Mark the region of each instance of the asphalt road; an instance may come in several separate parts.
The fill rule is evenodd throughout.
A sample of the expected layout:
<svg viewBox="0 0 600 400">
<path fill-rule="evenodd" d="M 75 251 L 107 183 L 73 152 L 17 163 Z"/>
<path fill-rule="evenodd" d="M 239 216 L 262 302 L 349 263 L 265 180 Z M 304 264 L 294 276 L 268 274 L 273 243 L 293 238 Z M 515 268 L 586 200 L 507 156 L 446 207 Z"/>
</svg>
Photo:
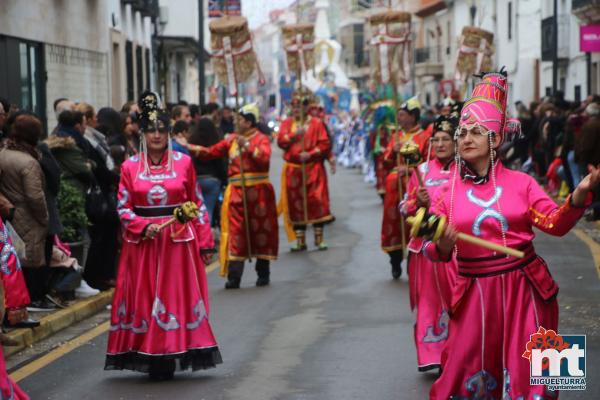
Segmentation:
<svg viewBox="0 0 600 400">
<path fill-rule="evenodd" d="M 379 234 L 382 206 L 374 190 L 364 183 L 358 171 L 341 169 L 330 182 L 333 210 L 338 220 L 326 229 L 326 238 L 331 248 L 326 252 L 311 251 L 292 255 L 281 231 L 280 259 L 272 265 L 272 285 L 265 288 L 256 288 L 253 266 L 247 266 L 240 291 L 225 291 L 216 271 L 209 274 L 211 321 L 225 362 L 214 370 L 178 374 L 173 381 L 158 383 L 150 382 L 145 375 L 133 372 L 104 372 L 103 367 L 107 335 L 104 333 L 25 378 L 19 384 L 34 399 L 299 399 L 307 400 L 386 399 L 425 399 L 436 374 L 417 372 L 412 332 L 413 317 L 409 311 L 407 279 L 392 282 L 387 257 L 379 248 Z M 600 398 L 598 359 L 600 343 L 599 280 L 588 248 L 573 233 L 559 239 L 540 234 L 536 242 L 537 250 L 547 261 L 561 288 L 559 299 L 561 310 L 560 334 L 587 334 L 587 392 L 562 392 L 561 399 Z M 274 152 L 271 179 L 278 187 L 281 168 L 280 153 Z"/>
</svg>

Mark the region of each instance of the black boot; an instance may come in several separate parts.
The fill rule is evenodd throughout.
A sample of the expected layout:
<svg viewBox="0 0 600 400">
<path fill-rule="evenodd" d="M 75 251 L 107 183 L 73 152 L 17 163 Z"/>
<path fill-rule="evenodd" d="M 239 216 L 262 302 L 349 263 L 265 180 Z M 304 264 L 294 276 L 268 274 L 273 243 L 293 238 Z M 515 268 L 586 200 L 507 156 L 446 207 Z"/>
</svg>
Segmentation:
<svg viewBox="0 0 600 400">
<path fill-rule="evenodd" d="M 228 274 L 228 279 L 225 285 L 225 289 L 240 289 L 241 278 L 243 274 L 244 265 L 244 261 L 233 261 L 229 263 Z"/>
<path fill-rule="evenodd" d="M 270 284 L 270 264 L 269 260 L 258 259 L 255 267 L 258 278 L 257 277 L 256 286 L 259 287 L 266 286 Z"/>
<path fill-rule="evenodd" d="M 403 251 L 401 250 L 396 250 L 398 251 L 393 251 L 389 253 L 390 258 L 391 270 L 392 276 L 394 280 L 398 280 L 401 277 L 402 273 L 402 269 L 401 264 L 403 257 Z"/>
<path fill-rule="evenodd" d="M 239 289 L 240 287 L 241 279 L 239 278 L 228 278 L 227 282 L 225 284 L 225 289 Z"/>
</svg>

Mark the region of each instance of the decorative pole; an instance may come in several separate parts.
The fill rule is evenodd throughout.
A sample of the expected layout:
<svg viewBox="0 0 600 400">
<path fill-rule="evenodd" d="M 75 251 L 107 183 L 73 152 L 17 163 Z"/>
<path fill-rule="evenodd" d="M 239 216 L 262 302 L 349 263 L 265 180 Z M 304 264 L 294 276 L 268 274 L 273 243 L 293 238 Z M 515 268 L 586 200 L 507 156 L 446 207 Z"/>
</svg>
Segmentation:
<svg viewBox="0 0 600 400">
<path fill-rule="evenodd" d="M 222 82 L 227 82 L 230 95 L 235 96 L 236 111 L 237 115 L 235 120 L 236 130 L 239 136 L 239 82 L 249 79 L 257 68 L 259 72 L 259 83 L 264 81 L 253 49 L 251 37 L 246 18 L 226 15 L 210 23 L 209 27 L 211 31 L 212 60 L 215 71 Z M 241 189 L 243 206 L 245 231 L 248 253 L 248 259 L 251 260 L 252 251 L 246 190 L 246 184 L 242 154 L 242 150 L 238 146 L 239 157 Z"/>
</svg>

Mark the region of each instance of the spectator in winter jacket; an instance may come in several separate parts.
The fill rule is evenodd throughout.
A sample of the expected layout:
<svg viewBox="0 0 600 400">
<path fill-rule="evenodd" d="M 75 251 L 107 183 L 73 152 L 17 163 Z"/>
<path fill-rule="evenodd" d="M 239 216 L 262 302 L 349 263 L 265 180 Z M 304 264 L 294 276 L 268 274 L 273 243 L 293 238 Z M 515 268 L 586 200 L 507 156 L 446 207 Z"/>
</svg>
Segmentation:
<svg viewBox="0 0 600 400">
<path fill-rule="evenodd" d="M 2 145 L 0 152 L 0 169 L 2 175 L 0 179 L 0 191 L 15 207 L 12 223 L 15 230 L 24 242 L 26 249 L 25 256 L 21 261 L 25 274 L 28 289 L 33 300 L 40 300 L 44 298 L 45 281 L 39 272 L 45 265 L 45 245 L 48 229 L 49 218 L 45 195 L 45 181 L 43 172 L 39 163 L 40 155 L 36 148 L 43 131 L 42 124 L 38 118 L 31 114 L 24 112 L 17 112 L 8 119 L 8 137 Z"/>
</svg>

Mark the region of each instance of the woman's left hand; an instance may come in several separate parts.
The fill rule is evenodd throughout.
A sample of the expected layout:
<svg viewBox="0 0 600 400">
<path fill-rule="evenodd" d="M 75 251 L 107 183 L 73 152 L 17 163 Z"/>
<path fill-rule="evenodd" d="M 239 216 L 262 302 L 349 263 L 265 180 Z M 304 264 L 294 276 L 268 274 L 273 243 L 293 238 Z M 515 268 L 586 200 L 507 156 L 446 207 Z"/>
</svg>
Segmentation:
<svg viewBox="0 0 600 400">
<path fill-rule="evenodd" d="M 577 207 L 583 207 L 587 193 L 595 188 L 600 182 L 600 164 L 597 168 L 591 165 L 588 165 L 588 174 L 580 182 L 574 191 L 572 196 L 572 200 L 573 204 Z"/>
</svg>

